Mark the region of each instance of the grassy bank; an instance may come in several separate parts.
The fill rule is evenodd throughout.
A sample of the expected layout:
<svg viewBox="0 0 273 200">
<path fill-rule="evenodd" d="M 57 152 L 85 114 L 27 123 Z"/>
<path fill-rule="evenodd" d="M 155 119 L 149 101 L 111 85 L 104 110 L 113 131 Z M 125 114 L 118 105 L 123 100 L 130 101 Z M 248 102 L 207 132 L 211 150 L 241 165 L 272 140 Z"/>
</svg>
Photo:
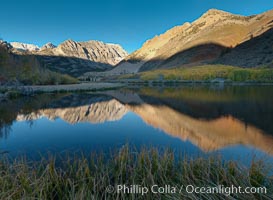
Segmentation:
<svg viewBox="0 0 273 200">
<path fill-rule="evenodd" d="M 166 69 L 149 71 L 140 73 L 139 76 L 141 80 L 158 80 L 162 79 L 165 80 L 193 80 L 197 81 L 204 80 L 202 81 L 213 80 L 219 78 L 237 82 L 253 81 L 260 82 L 273 82 L 273 68 L 242 68 L 230 66 L 220 65 L 205 65 L 203 66 L 199 66 L 186 68 L 182 68 Z"/>
<path fill-rule="evenodd" d="M 131 152 L 128 147 L 124 147 L 123 149 L 116 153 L 109 159 L 105 159 L 103 155 L 91 155 L 90 158 L 82 157 L 77 157 L 64 159 L 57 165 L 54 158 L 49 161 L 45 159 L 39 162 L 33 163 L 26 162 L 24 159 L 18 159 L 12 162 L 1 160 L 0 165 L 0 199 L 272 199 L 273 178 L 268 175 L 273 168 L 262 162 L 257 161 L 252 163 L 251 167 L 244 167 L 235 162 L 223 162 L 220 158 L 198 159 L 193 160 L 184 158 L 183 160 L 175 161 L 173 152 L 169 151 L 159 154 L 157 150 L 153 149 L 149 150 L 145 149 L 138 153 Z M 109 192 L 109 185 L 114 186 L 124 184 L 129 186 L 133 184 L 148 188 L 156 184 L 160 186 L 168 185 L 179 188 L 183 185 L 204 186 L 212 186 L 223 185 L 227 187 L 235 186 L 248 187 L 267 187 L 267 194 L 233 194 L 229 197 L 223 194 L 205 194 L 187 193 L 185 189 L 173 194 L 154 194 L 150 192 L 144 195 L 138 194 L 127 194 L 117 192 L 115 188 Z"/>
</svg>

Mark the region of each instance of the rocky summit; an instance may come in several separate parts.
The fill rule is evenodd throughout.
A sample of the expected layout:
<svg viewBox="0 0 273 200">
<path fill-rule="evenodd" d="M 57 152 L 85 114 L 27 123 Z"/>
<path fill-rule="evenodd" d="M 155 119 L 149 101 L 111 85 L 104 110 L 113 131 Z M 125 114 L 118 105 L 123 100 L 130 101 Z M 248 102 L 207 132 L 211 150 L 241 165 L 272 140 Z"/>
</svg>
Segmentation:
<svg viewBox="0 0 273 200">
<path fill-rule="evenodd" d="M 43 50 L 56 48 L 56 46 L 50 42 L 48 43 L 46 43 L 46 44 L 42 46 L 40 50 L 43 51 Z"/>
</svg>

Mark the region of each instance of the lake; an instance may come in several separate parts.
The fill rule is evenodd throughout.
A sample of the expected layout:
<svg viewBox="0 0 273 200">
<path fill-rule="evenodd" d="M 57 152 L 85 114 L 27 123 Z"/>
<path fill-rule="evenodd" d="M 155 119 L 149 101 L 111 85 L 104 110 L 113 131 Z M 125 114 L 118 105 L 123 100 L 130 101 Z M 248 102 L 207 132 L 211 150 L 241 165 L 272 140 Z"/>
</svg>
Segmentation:
<svg viewBox="0 0 273 200">
<path fill-rule="evenodd" d="M 146 88 L 124 89 L 91 93 L 73 93 L 41 94 L 30 97 L 22 97 L 0 102 L 0 152 L 12 158 L 24 155 L 29 159 L 35 160 L 48 155 L 72 153 L 88 155 L 92 152 L 101 152 L 107 155 L 127 144 L 137 151 L 142 148 L 156 147 L 160 150 L 172 149 L 177 156 L 185 156 L 190 157 L 219 155 L 224 160 L 240 160 L 248 164 L 253 157 L 273 161 L 273 86 L 185 86 L 176 88 Z"/>
</svg>

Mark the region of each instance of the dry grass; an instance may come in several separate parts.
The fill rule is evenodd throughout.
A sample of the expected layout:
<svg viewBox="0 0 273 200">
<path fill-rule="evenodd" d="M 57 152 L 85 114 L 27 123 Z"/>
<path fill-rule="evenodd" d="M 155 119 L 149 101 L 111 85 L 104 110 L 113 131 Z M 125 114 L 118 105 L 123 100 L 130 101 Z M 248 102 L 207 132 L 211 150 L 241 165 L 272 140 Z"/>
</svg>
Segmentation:
<svg viewBox="0 0 273 200">
<path fill-rule="evenodd" d="M 122 149 L 113 155 L 110 159 L 106 159 L 102 154 L 95 154 L 90 156 L 90 158 L 82 157 L 68 157 L 60 162 L 53 158 L 34 163 L 29 163 L 24 159 L 18 159 L 11 162 L 2 159 L 0 163 L 0 199 L 122 199 L 218 199 L 272 199 L 273 179 L 267 174 L 272 172 L 272 167 L 262 162 L 257 161 L 252 163 L 251 167 L 244 167 L 233 161 L 228 162 L 224 162 L 219 158 L 179 159 L 177 162 L 173 152 L 167 150 L 161 154 L 155 149 L 144 149 L 137 154 L 126 146 Z M 258 187 L 268 187 L 267 194 L 232 194 L 229 198 L 223 194 L 189 194 L 183 189 L 181 193 L 171 194 L 156 194 L 148 193 L 142 196 L 141 194 L 107 193 L 106 188 L 109 185 L 115 186 L 121 184 L 129 185 L 136 184 L 149 187 L 155 184 L 162 185 L 169 185 L 179 187 L 182 185 L 205 186 L 217 186 L 217 185 L 249 187 L 253 186 Z"/>
</svg>

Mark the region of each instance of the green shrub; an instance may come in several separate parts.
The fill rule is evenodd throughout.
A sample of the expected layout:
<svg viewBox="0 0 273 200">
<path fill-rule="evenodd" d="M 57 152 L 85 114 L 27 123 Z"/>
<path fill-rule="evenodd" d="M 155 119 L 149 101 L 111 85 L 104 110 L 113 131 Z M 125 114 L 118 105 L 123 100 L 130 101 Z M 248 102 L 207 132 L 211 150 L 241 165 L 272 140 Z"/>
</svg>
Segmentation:
<svg viewBox="0 0 273 200">
<path fill-rule="evenodd" d="M 231 71 L 228 76 L 228 78 L 234 81 L 240 81 L 238 82 L 250 80 L 250 71 L 243 69 L 237 69 L 232 71 Z"/>
</svg>

